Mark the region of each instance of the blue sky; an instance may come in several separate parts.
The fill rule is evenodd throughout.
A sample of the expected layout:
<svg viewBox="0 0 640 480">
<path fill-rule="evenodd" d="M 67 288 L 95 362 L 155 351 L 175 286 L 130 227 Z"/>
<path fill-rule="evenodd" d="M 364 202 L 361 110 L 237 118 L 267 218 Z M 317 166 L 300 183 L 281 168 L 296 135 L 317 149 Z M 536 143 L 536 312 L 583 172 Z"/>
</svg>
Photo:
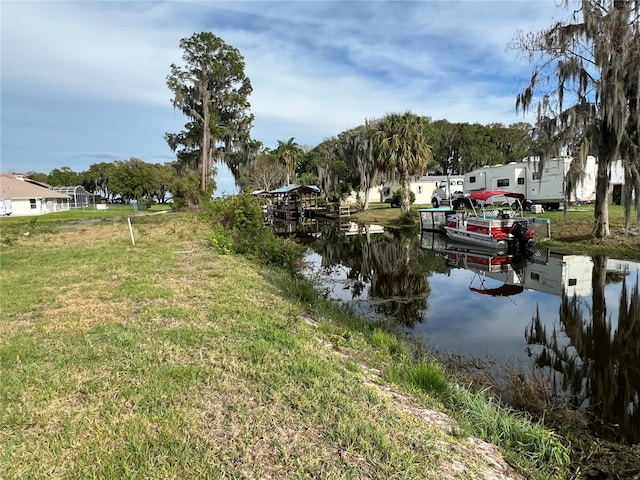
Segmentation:
<svg viewBox="0 0 640 480">
<path fill-rule="evenodd" d="M 408 111 L 453 122 L 506 123 L 533 119 L 515 114 L 515 94 L 523 87 L 531 71 L 530 64 L 505 47 L 518 31 L 538 31 L 569 14 L 553 0 L 517 1 L 430 1 L 410 2 L 356 1 L 234 2 L 0 1 L 1 33 L 1 172 L 49 171 L 66 166 L 81 172 L 94 163 L 136 157 L 151 163 L 165 163 L 175 158 L 163 139 L 165 133 L 180 131 L 187 119 L 173 109 L 166 79 L 171 63 L 181 64 L 180 39 L 208 30 L 239 50 L 245 60 L 245 71 L 252 83 L 251 110 L 255 117 L 252 136 L 270 148 L 292 137 L 302 145 L 315 146 L 324 139 L 387 113 Z M 236 191 L 232 177 L 222 168 L 217 178 L 219 194 Z"/>
</svg>

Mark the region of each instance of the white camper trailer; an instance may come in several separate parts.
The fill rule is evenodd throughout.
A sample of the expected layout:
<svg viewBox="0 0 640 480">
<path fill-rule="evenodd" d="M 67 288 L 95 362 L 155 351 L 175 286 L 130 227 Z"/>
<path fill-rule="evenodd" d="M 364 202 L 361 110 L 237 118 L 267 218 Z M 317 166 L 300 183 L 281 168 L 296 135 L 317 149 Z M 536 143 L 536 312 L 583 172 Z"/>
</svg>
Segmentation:
<svg viewBox="0 0 640 480">
<path fill-rule="evenodd" d="M 558 209 L 565 198 L 565 178 L 572 161 L 571 157 L 556 158 L 545 161 L 541 172 L 539 157 L 528 157 L 520 162 L 512 162 L 506 165 L 488 166 L 466 173 L 464 180 L 464 191 L 466 195 L 478 191 L 499 189 L 524 195 L 527 202 L 531 204 L 540 204 L 547 209 Z M 585 177 L 572 196 L 573 201 L 581 202 L 592 201 L 595 196 L 596 168 L 596 157 L 588 156 L 585 165 Z"/>
</svg>

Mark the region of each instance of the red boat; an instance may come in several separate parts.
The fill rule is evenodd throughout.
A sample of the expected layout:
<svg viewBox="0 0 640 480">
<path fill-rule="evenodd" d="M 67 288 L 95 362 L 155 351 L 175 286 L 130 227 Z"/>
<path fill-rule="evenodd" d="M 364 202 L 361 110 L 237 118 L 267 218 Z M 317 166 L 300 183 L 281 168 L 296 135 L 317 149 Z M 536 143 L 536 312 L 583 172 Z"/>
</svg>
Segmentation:
<svg viewBox="0 0 640 480">
<path fill-rule="evenodd" d="M 452 212 L 447 215 L 447 222 L 443 229 L 451 240 L 474 245 L 505 253 L 509 252 L 518 253 L 534 246 L 533 231 L 529 230 L 527 219 L 520 217 L 508 206 L 497 209 L 487 208 L 486 202 L 494 197 L 514 198 L 514 204 L 524 201 L 523 195 L 500 190 L 473 192 L 468 198 L 472 213 L 462 212 Z"/>
</svg>

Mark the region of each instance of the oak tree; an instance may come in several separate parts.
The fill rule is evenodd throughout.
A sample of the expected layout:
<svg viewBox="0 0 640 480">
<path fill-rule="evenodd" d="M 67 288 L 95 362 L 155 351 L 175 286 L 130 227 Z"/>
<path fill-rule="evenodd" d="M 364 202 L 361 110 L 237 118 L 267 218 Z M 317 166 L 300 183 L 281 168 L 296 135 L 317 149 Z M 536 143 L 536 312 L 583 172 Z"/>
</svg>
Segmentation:
<svg viewBox="0 0 640 480">
<path fill-rule="evenodd" d="M 609 172 L 613 162 L 623 159 L 626 174 L 627 202 L 625 206 L 625 219 L 628 224 L 632 189 L 636 194 L 636 212 L 640 217 L 640 141 L 640 0 L 582 0 L 568 21 L 560 21 L 538 33 L 520 34 L 512 43 L 512 47 L 526 54 L 534 66 L 530 81 L 516 99 L 516 110 L 531 111 L 537 105 L 537 128 L 542 130 L 550 151 L 542 153 L 553 155 L 563 148 L 569 149 L 577 160 L 584 160 L 589 153 L 598 157 L 594 234 L 598 238 L 609 237 L 608 200 Z M 575 3 L 564 0 L 565 7 Z"/>
</svg>

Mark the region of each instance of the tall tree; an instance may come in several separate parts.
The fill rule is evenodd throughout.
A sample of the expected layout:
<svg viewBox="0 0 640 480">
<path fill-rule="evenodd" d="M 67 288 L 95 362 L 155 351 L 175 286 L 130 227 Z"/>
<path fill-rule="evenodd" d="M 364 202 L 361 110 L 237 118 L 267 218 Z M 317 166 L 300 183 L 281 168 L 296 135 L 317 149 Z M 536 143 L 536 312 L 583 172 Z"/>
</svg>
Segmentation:
<svg viewBox="0 0 640 480">
<path fill-rule="evenodd" d="M 66 166 L 59 169 L 53 169 L 49 174 L 47 178 L 47 183 L 53 186 L 76 186 L 81 184 L 82 180 L 81 175 L 77 172 L 74 171 L 69 167 Z"/>
<path fill-rule="evenodd" d="M 110 197 L 110 181 L 111 173 L 114 167 L 114 164 L 110 162 L 99 162 L 91 165 L 87 171 L 83 172 L 82 176 L 83 178 L 83 185 L 87 190 L 95 193 L 102 192 L 108 201 Z"/>
<path fill-rule="evenodd" d="M 380 169 L 388 173 L 397 174 L 403 191 L 401 209 L 404 214 L 410 211 L 410 191 L 409 186 L 410 176 L 424 174 L 432 155 L 429 139 L 429 129 L 427 119 L 406 111 L 404 114 L 389 114 L 381 119 L 374 134 L 375 157 Z"/>
<path fill-rule="evenodd" d="M 331 197 L 341 197 L 341 186 L 350 189 L 351 184 L 349 180 L 353 172 L 349 171 L 342 155 L 342 134 L 338 137 L 331 137 L 326 139 L 309 152 L 307 165 L 311 165 L 314 168 L 318 178 L 319 185 L 327 200 Z"/>
<path fill-rule="evenodd" d="M 531 151 L 533 146 L 533 127 L 529 123 L 523 122 L 519 122 L 507 126 L 497 123 L 487 125 L 492 142 L 500 153 L 502 158 L 500 163 L 507 163 L 511 161 L 519 161 L 524 158 L 532 155 Z"/>
<path fill-rule="evenodd" d="M 122 160 L 114 162 L 114 166 L 112 171 L 110 184 L 114 195 L 120 195 L 124 202 L 128 202 L 133 199 L 138 200 L 151 197 L 154 193 L 156 189 L 155 180 L 155 174 L 153 166 L 137 158 L 133 157 L 128 160 Z"/>
<path fill-rule="evenodd" d="M 534 98 L 540 97 L 537 103 L 538 128 L 542 128 L 556 151 L 564 147 L 573 151 L 574 157 L 584 161 L 588 153 L 598 156 L 594 234 L 598 238 L 609 237 L 608 199 L 609 173 L 612 163 L 622 157 L 630 172 L 637 172 L 640 164 L 640 149 L 638 145 L 638 133 L 640 126 L 640 0 L 582 0 L 570 21 L 561 21 L 538 33 L 523 34 L 514 39 L 512 47 L 526 53 L 534 66 L 531 78 L 525 90 L 516 97 L 516 109 L 526 111 L 534 108 Z M 640 193 L 640 179 L 636 174 L 633 185 L 635 192 Z M 570 4 L 569 0 L 564 0 L 565 7 Z"/>
<path fill-rule="evenodd" d="M 178 180 L 178 177 L 175 169 L 169 162 L 163 165 L 159 164 L 151 164 L 151 172 L 153 176 L 153 189 L 151 195 L 156 197 L 158 203 L 166 203 L 167 199 L 167 194 L 172 191 L 173 191 Z"/>
<path fill-rule="evenodd" d="M 294 179 L 296 167 L 300 160 L 303 151 L 299 144 L 295 143 L 295 138 L 291 137 L 288 141 L 278 140 L 278 144 L 273 153 L 282 163 L 285 167 L 287 173 L 286 180 L 288 186 L 291 182 L 293 177 Z"/>
<path fill-rule="evenodd" d="M 456 174 L 460 173 L 459 164 L 459 149 L 458 140 L 459 138 L 456 125 L 449 122 L 444 120 L 438 120 L 433 123 L 437 134 L 434 139 L 432 152 L 434 160 L 439 164 L 435 169 L 436 173 L 444 175 L 451 174 Z"/>
<path fill-rule="evenodd" d="M 248 192 L 255 190 L 272 190 L 281 186 L 285 179 L 287 174 L 285 166 L 280 163 L 267 149 L 264 149 L 254 157 L 249 164 L 240 167 L 240 174 L 239 185 L 243 191 Z"/>
<path fill-rule="evenodd" d="M 237 49 L 226 44 L 223 40 L 209 32 L 202 32 L 180 40 L 180 47 L 183 51 L 184 66 L 171 65 L 171 73 L 167 78 L 167 85 L 174 95 L 172 102 L 175 108 L 180 109 L 191 121 L 183 135 L 167 134 L 165 138 L 174 152 L 182 144 L 184 159 L 194 160 L 194 153 L 200 153 L 197 157 L 201 174 L 201 190 L 206 191 L 210 185 L 212 179 L 210 174 L 215 160 L 234 162 L 238 150 L 248 143 L 253 117 L 248 111 L 250 107 L 248 97 L 252 90 L 251 84 L 244 71 L 244 60 Z"/>
</svg>

